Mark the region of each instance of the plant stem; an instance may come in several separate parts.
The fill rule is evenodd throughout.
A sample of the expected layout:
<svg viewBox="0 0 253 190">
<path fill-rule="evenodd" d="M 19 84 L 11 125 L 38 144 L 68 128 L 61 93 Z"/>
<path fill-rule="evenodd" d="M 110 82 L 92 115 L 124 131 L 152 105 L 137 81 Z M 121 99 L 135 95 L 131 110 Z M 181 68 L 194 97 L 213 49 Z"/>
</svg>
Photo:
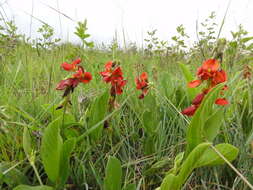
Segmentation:
<svg viewBox="0 0 253 190">
<path fill-rule="evenodd" d="M 235 171 L 235 172 L 248 186 L 251 190 L 253 190 L 253 187 L 251 183 L 237 170 L 224 156 L 212 145 L 210 145 L 211 147 L 218 155 L 219 156 L 226 162 L 231 169 Z"/>
<path fill-rule="evenodd" d="M 34 163 L 31 163 L 31 167 L 32 166 L 36 176 L 38 180 L 40 185 L 43 186 L 43 184 L 38 172 L 38 171 Z"/>
</svg>

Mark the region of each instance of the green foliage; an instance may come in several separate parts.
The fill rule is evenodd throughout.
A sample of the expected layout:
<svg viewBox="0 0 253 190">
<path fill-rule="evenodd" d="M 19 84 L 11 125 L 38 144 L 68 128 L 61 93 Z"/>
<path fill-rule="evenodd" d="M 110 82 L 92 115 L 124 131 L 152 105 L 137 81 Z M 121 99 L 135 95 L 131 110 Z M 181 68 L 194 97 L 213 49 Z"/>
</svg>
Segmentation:
<svg viewBox="0 0 253 190">
<path fill-rule="evenodd" d="M 43 24 L 38 30 L 38 33 L 42 36 L 37 39 L 36 40 L 36 47 L 44 49 L 50 49 L 54 47 L 60 40 L 59 38 L 55 38 L 55 39 L 53 38 L 54 34 L 54 30 L 51 26 L 47 24 Z"/>
<path fill-rule="evenodd" d="M 0 24 L 1 22 L 0 29 L 0 57 L 1 59 L 5 57 L 6 55 L 9 59 L 10 58 L 14 55 L 15 48 L 16 49 L 19 42 L 22 36 L 17 33 L 17 27 L 14 22 L 13 20 L 9 21 L 6 21 L 2 19 L 0 19 Z"/>
<path fill-rule="evenodd" d="M 14 164 L 6 162 L 1 162 L 0 165 L 0 185 L 5 184 L 9 185 L 7 186 L 11 188 L 12 188 L 20 184 L 24 184 L 28 183 L 28 181 L 25 175 L 14 166 Z"/>
<path fill-rule="evenodd" d="M 162 188 L 175 190 L 180 186 L 186 189 L 246 189 L 250 188 L 227 166 L 211 167 L 225 163 L 214 151 L 213 147 L 231 162 L 236 159 L 232 164 L 240 171 L 245 178 L 252 182 L 252 128 L 252 97 L 253 93 L 252 79 L 244 79 L 243 74 L 245 66 L 252 68 L 252 37 L 241 27 L 235 32 L 233 39 L 221 39 L 216 42 L 214 33 L 209 34 L 209 30 L 217 33 L 215 24 L 213 29 L 203 25 L 199 31 L 207 31 L 203 36 L 199 34 L 200 38 L 208 41 L 196 42 L 194 48 L 182 47 L 186 44 L 185 28 L 181 26 L 177 28 L 176 41 L 172 40 L 172 45 L 158 38 L 160 33 L 151 31 L 146 44 L 154 43 L 150 54 L 133 45 L 132 49 L 127 45 L 123 52 L 116 34 L 112 44 L 97 46 L 92 49 L 83 49 L 71 43 L 57 44 L 44 48 L 40 46 L 36 48 L 27 40 L 15 37 L 14 32 L 9 32 L 8 37 L 1 37 L 5 44 L 0 50 L 0 90 L 1 94 L 0 103 L 0 179 L 0 189 L 7 190 L 13 189 L 20 184 L 26 184 L 31 186 L 20 186 L 26 189 L 40 189 L 39 184 L 47 185 L 46 189 L 103 189 L 104 185 L 112 186 L 117 184 L 117 189 L 129 190 Z M 212 52 L 213 48 L 218 52 L 224 52 L 221 67 L 227 71 L 229 90 L 223 91 L 225 97 L 229 99 L 230 105 L 221 107 L 214 104 L 215 98 L 223 96 L 218 88 L 214 89 L 213 94 L 208 95 L 199 110 L 192 119 L 181 115 L 181 110 L 186 107 L 200 90 L 187 88 L 185 83 L 193 79 L 196 69 Z M 72 106 L 56 111 L 62 93 L 55 90 L 58 81 L 62 80 L 65 75 L 60 67 L 61 62 L 72 60 L 77 57 L 82 57 L 82 66 L 93 75 L 93 80 L 87 85 L 80 84 L 71 97 Z M 124 76 L 128 81 L 123 94 L 117 97 L 120 108 L 108 114 L 108 87 L 101 79 L 99 73 L 104 67 L 104 63 L 113 58 L 120 59 Z M 142 100 L 137 99 L 140 92 L 136 90 L 134 79 L 138 73 L 143 71 L 149 72 L 150 89 L 147 96 Z M 113 155 L 122 161 L 111 161 L 106 168 L 108 155 Z M 103 123 L 106 118 L 110 120 L 110 129 L 103 129 Z M 7 35 L 6 24 L 1 24 L 4 28 L 0 33 Z M 211 26 L 214 19 L 210 18 L 208 22 Z M 110 175 L 112 170 L 116 174 Z M 43 54 L 37 54 L 43 50 Z M 176 45 L 180 46 L 178 51 Z"/>
<path fill-rule="evenodd" d="M 59 120 L 57 120 L 59 119 L 55 120 L 51 123 L 49 125 L 45 130 L 44 133 L 42 140 L 41 147 L 41 156 L 44 167 L 47 174 L 49 178 L 52 182 L 56 183 L 59 178 L 61 153 L 62 153 L 63 140 L 62 139 L 60 135 Z"/>
<path fill-rule="evenodd" d="M 51 181 L 55 184 L 56 184 L 56 187 L 62 187 L 65 183 L 68 177 L 69 171 L 69 159 L 74 148 L 75 144 L 75 139 L 69 139 L 64 142 L 63 141 L 61 136 L 60 135 L 59 119 L 56 119 L 48 125 L 44 132 L 41 145 L 41 156 L 43 165 L 48 176 Z"/>
<path fill-rule="evenodd" d="M 47 186 L 32 186 L 24 185 L 20 185 L 16 187 L 12 190 L 55 190 L 51 187 Z"/>
<path fill-rule="evenodd" d="M 78 22 L 77 24 L 79 25 L 75 28 L 76 30 L 74 34 L 76 34 L 78 36 L 82 43 L 82 48 L 89 47 L 87 48 L 92 48 L 94 47 L 94 43 L 92 42 L 88 42 L 87 39 L 88 38 L 90 37 L 90 34 L 87 34 L 87 29 L 88 31 L 87 24 L 87 19 L 86 19 L 82 22 Z"/>
<path fill-rule="evenodd" d="M 108 109 L 109 95 L 107 91 L 106 91 L 99 97 L 97 97 L 91 106 L 89 113 L 88 126 L 91 127 L 98 123 L 99 122 L 104 119 L 107 113 Z M 98 141 L 101 137 L 103 128 L 103 124 L 100 124 L 98 128 L 97 128 L 91 133 L 91 137 L 96 141 Z"/>
<path fill-rule="evenodd" d="M 109 156 L 108 162 L 106 167 L 104 183 L 104 190 L 119 190 L 121 189 L 122 177 L 122 170 L 120 161 L 117 158 Z"/>
</svg>

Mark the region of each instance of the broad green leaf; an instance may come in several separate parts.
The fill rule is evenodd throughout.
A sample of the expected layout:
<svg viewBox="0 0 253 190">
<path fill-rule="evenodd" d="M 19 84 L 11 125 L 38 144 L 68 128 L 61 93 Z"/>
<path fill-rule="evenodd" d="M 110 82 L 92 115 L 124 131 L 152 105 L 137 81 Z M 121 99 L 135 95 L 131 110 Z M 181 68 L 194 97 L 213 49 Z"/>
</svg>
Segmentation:
<svg viewBox="0 0 253 190">
<path fill-rule="evenodd" d="M 69 175 L 69 167 L 70 169 L 69 162 L 71 153 L 73 150 L 75 146 L 75 142 L 76 142 L 74 138 L 66 140 L 64 143 L 63 143 L 61 155 L 60 168 L 59 179 L 60 177 L 60 185 L 63 186 L 66 182 L 67 179 Z"/>
<path fill-rule="evenodd" d="M 159 125 L 158 114 L 156 99 L 156 97 L 152 94 L 150 94 L 144 98 L 144 102 L 146 110 L 144 112 L 142 117 L 143 121 L 143 126 L 145 130 L 146 133 L 151 136 L 155 133 L 158 125 Z"/>
<path fill-rule="evenodd" d="M 215 137 L 214 134 L 217 134 L 217 129 L 219 126 L 217 127 L 218 119 L 221 117 L 215 117 L 215 122 L 208 121 L 209 125 L 205 128 L 206 121 L 207 121 L 210 116 L 211 115 L 216 112 L 217 112 L 217 110 L 213 108 L 214 103 L 220 91 L 220 90 L 224 85 L 225 84 L 222 84 L 218 85 L 209 92 L 205 97 L 200 106 L 195 113 L 188 127 L 186 137 L 187 142 L 187 146 L 185 156 L 186 158 L 192 150 L 199 144 L 206 141 L 205 133 L 206 135 L 205 129 L 206 129 L 213 132 L 212 133 L 209 138 L 212 139 Z M 215 130 L 209 129 L 212 127 L 211 124 L 214 125 Z"/>
<path fill-rule="evenodd" d="M 145 130 L 146 133 L 150 135 L 152 135 L 155 131 L 156 130 L 156 126 L 158 125 L 156 118 L 156 113 L 152 111 L 146 110 L 143 114 L 143 126 Z"/>
<path fill-rule="evenodd" d="M 20 185 L 16 187 L 12 190 L 55 190 L 51 187 L 47 186 L 32 186 L 24 185 Z"/>
<path fill-rule="evenodd" d="M 89 126 L 93 126 L 99 122 L 104 119 L 107 113 L 108 107 L 109 96 L 108 92 L 105 92 L 103 95 L 97 98 L 96 99 L 91 106 L 89 113 L 88 127 Z M 93 140 L 97 140 L 101 137 L 103 128 L 103 124 L 101 124 L 98 128 L 91 133 L 91 136 L 95 139 Z"/>
<path fill-rule="evenodd" d="M 179 188 L 178 177 L 172 174 L 170 174 L 166 176 L 163 181 L 160 188 L 158 189 L 161 190 L 179 190 Z"/>
<path fill-rule="evenodd" d="M 24 127 L 23 136 L 23 147 L 26 155 L 29 159 L 30 154 L 31 156 L 32 150 L 32 142 L 31 137 L 29 133 L 29 131 L 27 127 Z"/>
<path fill-rule="evenodd" d="M 179 188 L 184 184 L 186 180 L 192 172 L 198 165 L 198 159 L 201 158 L 201 157 L 209 147 L 210 147 L 211 143 L 202 143 L 198 145 L 192 150 L 192 151 L 183 163 L 181 167 L 180 171 L 177 177 L 178 177 L 178 188 Z"/>
<path fill-rule="evenodd" d="M 210 148 L 205 151 L 205 152 L 199 159 L 197 162 L 197 166 L 195 167 L 209 166 L 213 166 L 223 164 L 226 162 L 211 148 Z M 229 161 L 232 161 L 237 157 L 239 150 L 235 147 L 234 146 L 229 144 L 223 143 L 224 144 L 219 144 L 214 147 Z"/>
<path fill-rule="evenodd" d="M 113 157 L 110 156 L 107 164 L 106 169 L 104 183 L 104 189 L 107 190 L 121 190 L 121 186 L 122 170 L 120 161 L 117 158 Z"/>
<path fill-rule="evenodd" d="M 214 139 L 219 133 L 220 128 L 223 116 L 223 110 L 221 109 L 217 110 L 216 111 L 216 112 L 208 118 L 206 122 L 205 121 L 204 130 L 205 136 L 208 141 L 212 142 Z"/>
<path fill-rule="evenodd" d="M 41 156 L 43 165 L 48 176 L 51 181 L 55 183 L 57 182 L 59 175 L 61 153 L 63 144 L 62 139 L 60 135 L 59 123 L 61 118 L 59 118 L 50 123 L 46 129 L 45 130 L 42 138 L 41 151 Z"/>
</svg>

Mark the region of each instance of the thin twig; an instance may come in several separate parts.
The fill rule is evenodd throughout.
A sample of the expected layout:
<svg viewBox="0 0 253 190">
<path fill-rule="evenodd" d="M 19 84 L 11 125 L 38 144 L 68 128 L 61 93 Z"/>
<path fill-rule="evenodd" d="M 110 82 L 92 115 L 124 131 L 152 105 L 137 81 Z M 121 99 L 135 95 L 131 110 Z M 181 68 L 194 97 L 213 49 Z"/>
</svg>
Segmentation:
<svg viewBox="0 0 253 190">
<path fill-rule="evenodd" d="M 212 145 L 210 145 L 211 147 L 218 155 L 219 156 L 226 162 L 231 169 L 235 171 L 235 172 L 245 183 L 246 184 L 247 184 L 250 189 L 253 190 L 253 187 L 251 183 L 237 170 L 224 156 Z"/>
</svg>

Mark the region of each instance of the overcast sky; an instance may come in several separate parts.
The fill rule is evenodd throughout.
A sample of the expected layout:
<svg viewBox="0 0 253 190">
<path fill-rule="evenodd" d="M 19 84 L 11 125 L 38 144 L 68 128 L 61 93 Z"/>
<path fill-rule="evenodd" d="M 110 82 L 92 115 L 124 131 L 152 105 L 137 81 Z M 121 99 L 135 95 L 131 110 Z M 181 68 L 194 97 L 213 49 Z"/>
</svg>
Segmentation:
<svg viewBox="0 0 253 190">
<path fill-rule="evenodd" d="M 10 19 L 14 18 L 20 32 L 30 35 L 30 30 L 32 38 L 36 37 L 36 32 L 41 25 L 39 21 L 35 19 L 31 19 L 31 15 L 47 23 L 55 28 L 56 36 L 68 41 L 78 42 L 78 38 L 73 34 L 76 25 L 76 21 L 81 21 L 87 18 L 88 22 L 88 31 L 91 35 L 93 40 L 97 42 L 110 42 L 117 31 L 118 37 L 122 42 L 123 31 L 122 33 L 123 28 L 125 32 L 126 41 L 141 44 L 146 35 L 146 30 L 158 29 L 158 37 L 165 40 L 169 40 L 176 32 L 176 26 L 183 24 L 192 41 L 196 39 L 196 35 L 195 26 L 196 20 L 203 21 L 214 10 L 217 15 L 217 23 L 220 24 L 225 13 L 229 0 L 6 0 L 0 0 L 1 7 L 0 12 Z M 230 6 L 222 35 L 231 38 L 230 31 L 237 29 L 239 24 L 243 24 L 244 28 L 253 35 L 253 0 L 231 0 Z M 47 6 L 50 6 L 71 17 L 74 21 L 73 22 Z"/>
</svg>

